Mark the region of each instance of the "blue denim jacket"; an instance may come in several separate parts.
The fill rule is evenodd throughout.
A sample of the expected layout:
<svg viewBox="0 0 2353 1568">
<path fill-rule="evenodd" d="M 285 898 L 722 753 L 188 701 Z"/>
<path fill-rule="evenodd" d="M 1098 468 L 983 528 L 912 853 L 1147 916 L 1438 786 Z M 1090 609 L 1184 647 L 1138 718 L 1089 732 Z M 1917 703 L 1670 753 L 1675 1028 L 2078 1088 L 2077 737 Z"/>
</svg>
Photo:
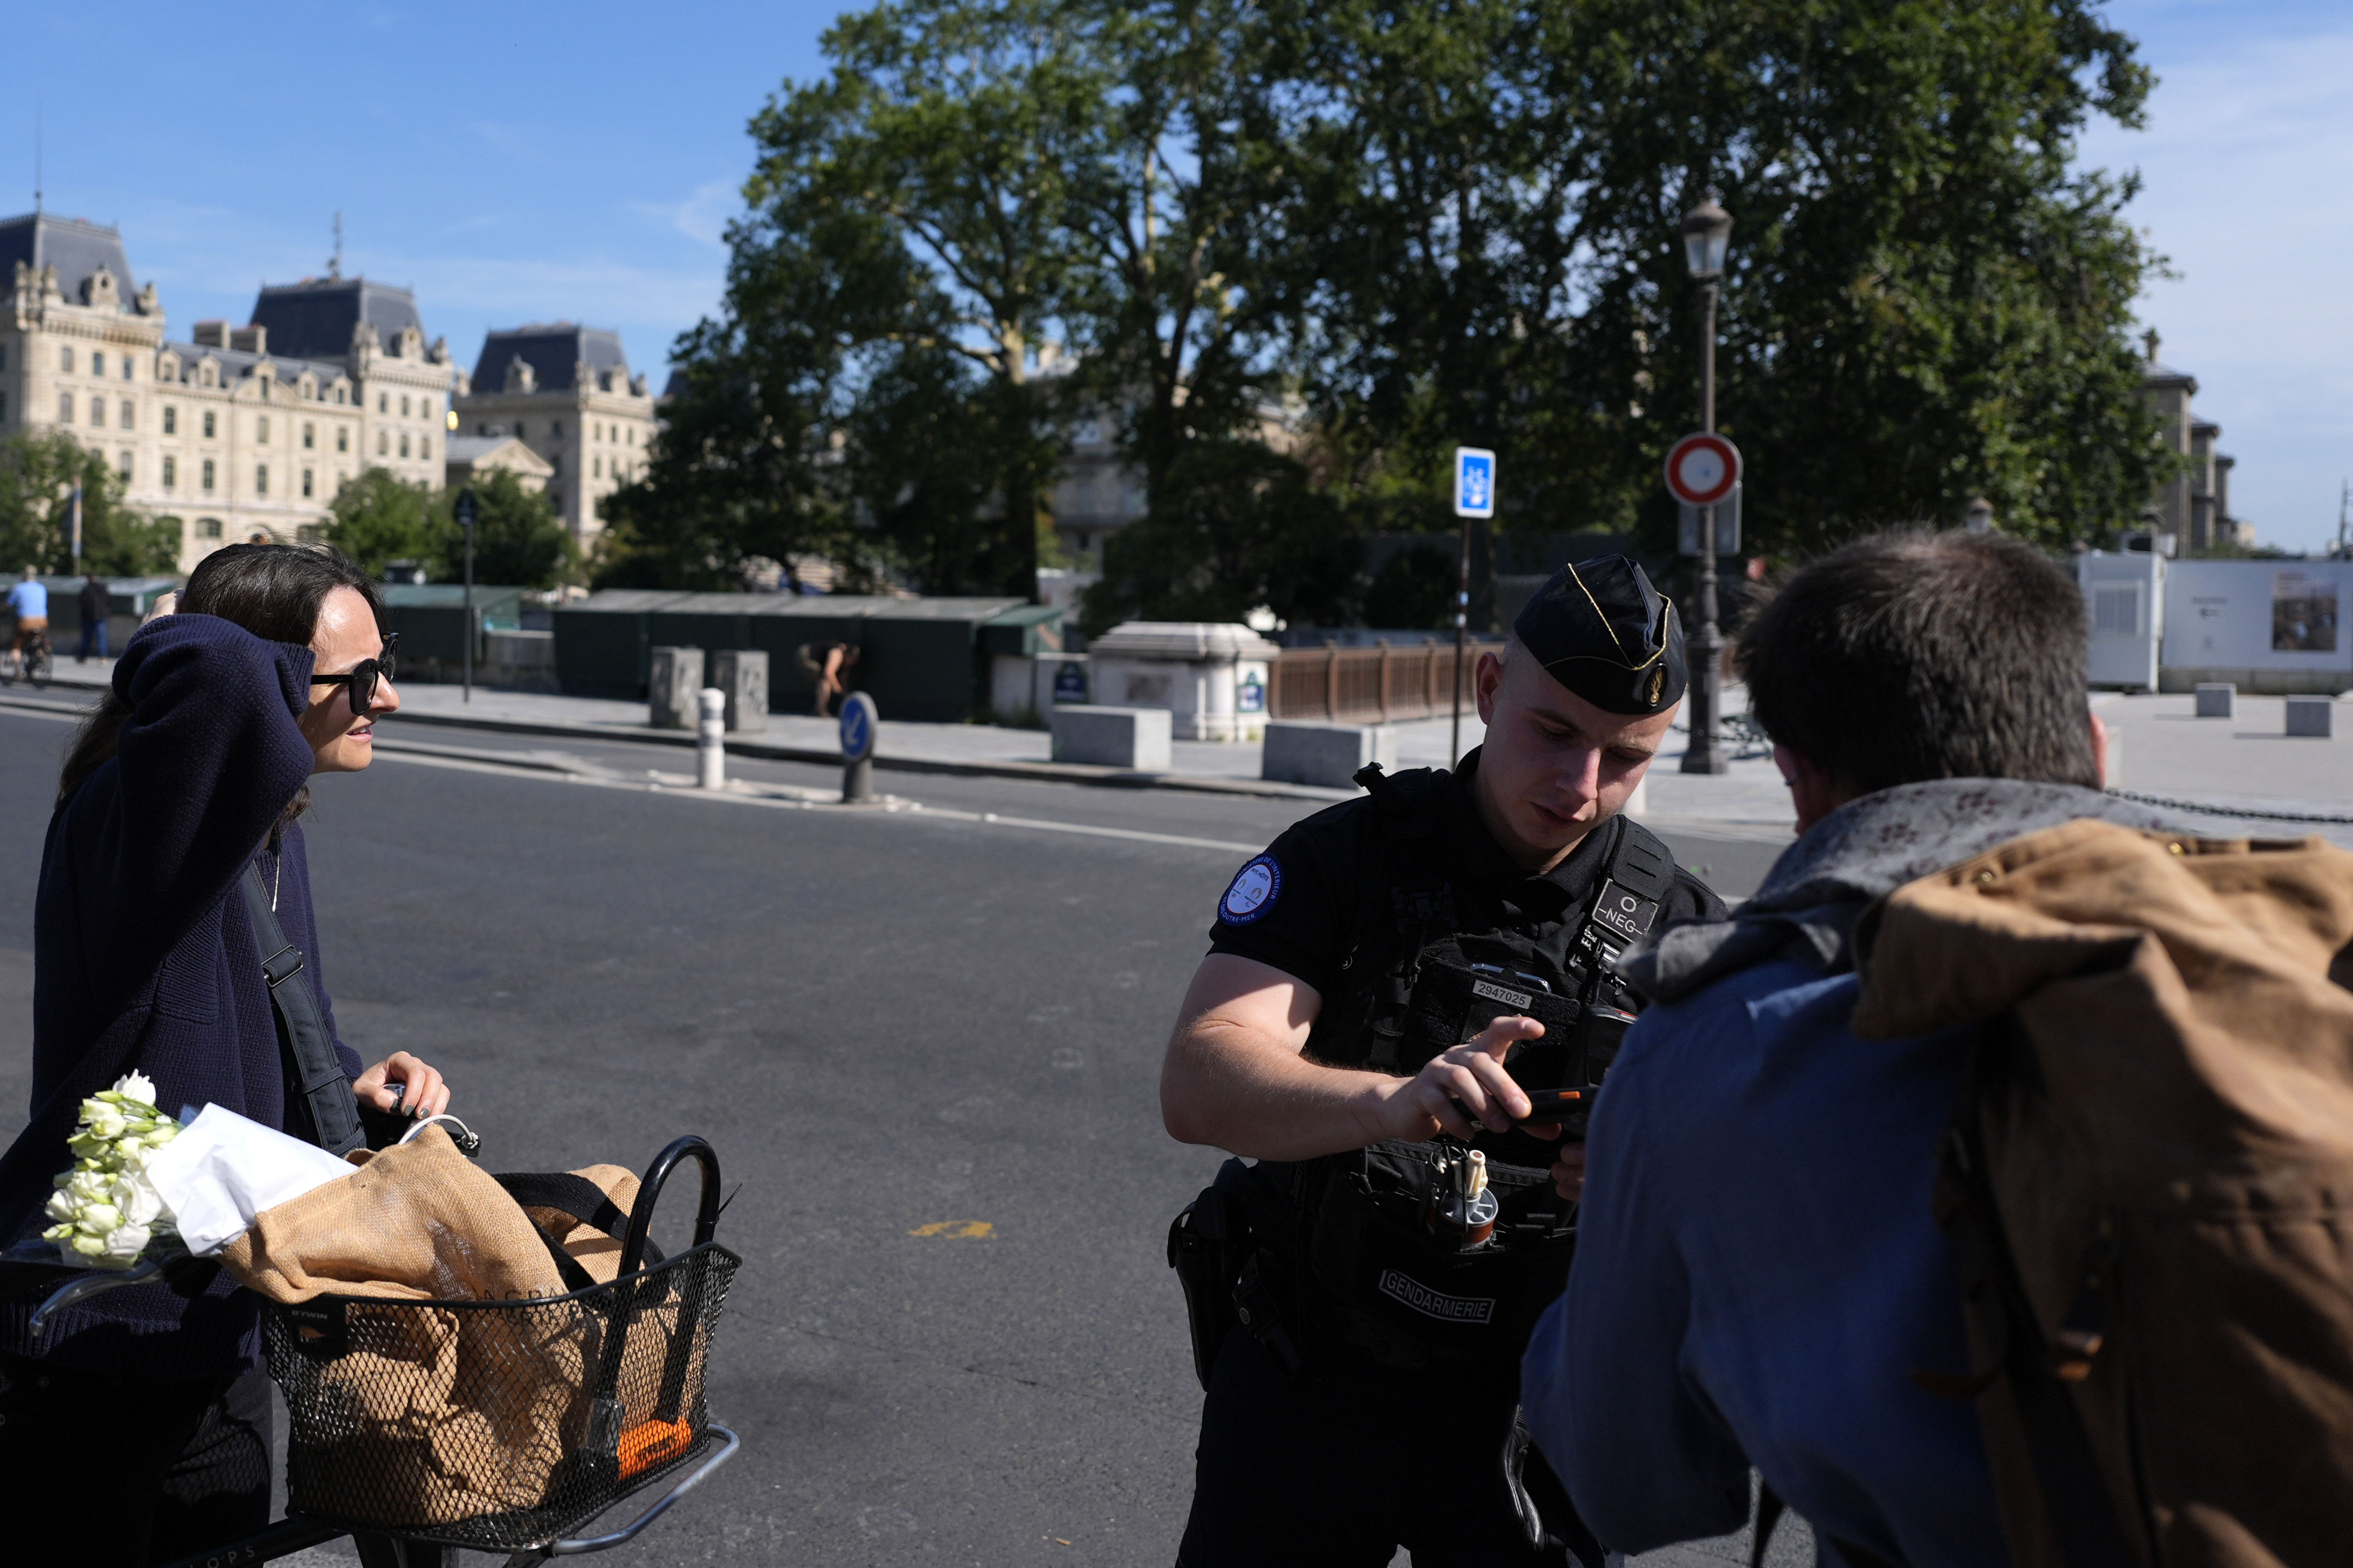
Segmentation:
<svg viewBox="0 0 2353 1568">
<path fill-rule="evenodd" d="M 1751 1464 L 1819 1532 L 1914 1568 L 1990 1568 L 2009 1562 L 1973 1406 L 1926 1393 L 1907 1375 L 1917 1366 L 1960 1373 L 1968 1360 L 1950 1245 L 1930 1215 L 1938 1138 L 1948 1120 L 1968 1032 L 1892 1041 L 1860 1040 L 1847 1028 L 1858 979 L 1787 957 L 1726 973 L 1677 1004 L 1652 1008 L 1632 1029 L 1594 1119 L 1577 1254 L 1567 1290 L 1540 1323 L 1524 1363 L 1523 1397 L 1535 1436 L 1594 1532 L 1615 1551 L 1634 1552 L 1737 1530 L 1747 1517 Z"/>
</svg>

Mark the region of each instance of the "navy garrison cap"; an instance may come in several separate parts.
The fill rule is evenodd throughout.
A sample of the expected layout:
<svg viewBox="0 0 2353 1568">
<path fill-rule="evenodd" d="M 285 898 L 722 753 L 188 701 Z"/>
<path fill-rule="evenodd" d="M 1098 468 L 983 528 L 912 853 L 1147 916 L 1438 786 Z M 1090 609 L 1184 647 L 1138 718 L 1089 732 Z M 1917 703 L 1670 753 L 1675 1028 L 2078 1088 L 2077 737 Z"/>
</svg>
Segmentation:
<svg viewBox="0 0 2353 1568">
<path fill-rule="evenodd" d="M 1687 670 L 1683 634 L 1671 602 L 1657 592 L 1640 564 L 1622 555 L 1609 555 L 1565 564 L 1530 601 L 1514 621 L 1514 633 L 1551 676 L 1574 693 L 1609 712 L 1645 716 L 1662 712 L 1681 700 L 1686 689 Z"/>
</svg>

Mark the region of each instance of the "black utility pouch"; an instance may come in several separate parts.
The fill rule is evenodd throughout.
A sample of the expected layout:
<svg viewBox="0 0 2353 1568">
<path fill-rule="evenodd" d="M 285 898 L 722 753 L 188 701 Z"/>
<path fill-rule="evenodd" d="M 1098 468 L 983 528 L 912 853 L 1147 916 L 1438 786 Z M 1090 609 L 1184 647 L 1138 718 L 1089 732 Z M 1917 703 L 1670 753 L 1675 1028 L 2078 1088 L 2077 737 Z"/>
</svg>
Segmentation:
<svg viewBox="0 0 2353 1568">
<path fill-rule="evenodd" d="M 1211 1186 L 1206 1188 L 1172 1221 L 1167 1242 L 1168 1263 L 1176 1271 L 1186 1299 L 1188 1326 L 1197 1376 L 1207 1392 L 1219 1351 L 1237 1321 L 1234 1289 L 1250 1247 L 1250 1230 L 1239 1185 L 1248 1179 L 1246 1168 L 1240 1160 L 1229 1160 Z"/>
<path fill-rule="evenodd" d="M 1415 987 L 1406 1026 L 1406 1064 L 1411 1068 L 1472 1038 L 1499 1017 L 1528 1016 L 1546 1026 L 1542 1037 L 1514 1045 L 1504 1059 L 1511 1076 L 1525 1089 L 1574 1088 L 1567 1080 L 1580 1009 L 1576 1000 L 1535 988 L 1514 975 L 1494 976 L 1450 961 L 1426 961 Z"/>
</svg>

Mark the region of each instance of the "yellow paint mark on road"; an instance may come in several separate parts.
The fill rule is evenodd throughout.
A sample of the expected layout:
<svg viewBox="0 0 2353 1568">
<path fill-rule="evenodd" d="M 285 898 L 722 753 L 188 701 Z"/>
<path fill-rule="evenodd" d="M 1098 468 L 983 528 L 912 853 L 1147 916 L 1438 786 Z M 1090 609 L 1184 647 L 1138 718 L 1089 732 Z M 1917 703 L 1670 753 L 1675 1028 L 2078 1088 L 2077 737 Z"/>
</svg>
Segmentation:
<svg viewBox="0 0 2353 1568">
<path fill-rule="evenodd" d="M 988 1237 L 994 1231 L 992 1222 L 974 1220 L 930 1222 L 909 1232 L 912 1237 L 955 1239 Z"/>
</svg>

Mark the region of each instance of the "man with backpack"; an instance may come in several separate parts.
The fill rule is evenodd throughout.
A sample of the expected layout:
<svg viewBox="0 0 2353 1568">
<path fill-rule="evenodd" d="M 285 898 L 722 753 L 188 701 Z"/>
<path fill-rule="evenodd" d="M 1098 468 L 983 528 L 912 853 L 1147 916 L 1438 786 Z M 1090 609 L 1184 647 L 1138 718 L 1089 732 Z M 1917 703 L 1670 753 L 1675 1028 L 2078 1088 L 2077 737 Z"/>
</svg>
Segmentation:
<svg viewBox="0 0 2353 1568">
<path fill-rule="evenodd" d="M 2198 854 L 2187 840 L 2150 838 L 2151 815 L 2103 793 L 2105 733 L 2086 708 L 2084 606 L 2069 575 L 2028 545 L 1986 534 L 1909 531 L 1869 537 L 1799 571 L 1740 635 L 1738 650 L 1753 708 L 1794 796 L 1800 837 L 1732 918 L 1654 932 L 1620 968 L 1652 1005 L 1627 1037 L 1592 1121 L 1577 1256 L 1567 1289 L 1535 1331 L 1522 1374 L 1529 1426 L 1590 1528 L 1613 1551 L 1631 1552 L 1736 1530 L 1749 1517 L 1751 1466 L 1848 1568 L 2140 1563 L 2149 1518 L 2104 1488 L 2132 1481 L 2122 1455 L 2092 1454 L 2067 1390 L 2116 1374 L 2116 1352 L 2099 1362 L 2104 1220 L 2053 1242 L 2073 1277 L 2024 1316 L 1999 1216 L 1972 1204 L 1974 1169 L 1947 1136 L 1996 1013 L 2032 990 L 1972 961 L 1966 919 L 1908 950 L 1900 996 L 1877 999 L 1872 1013 L 1912 1019 L 1895 1034 L 1859 1015 L 1882 927 L 1917 887 L 1946 899 L 2010 892 L 2026 861 L 2105 845 L 2109 868 L 2052 872 L 2048 887 L 2105 899 L 2096 938 L 2057 901 L 2031 935 L 2075 946 L 2056 974 L 2141 917 L 2101 879 L 2145 850 L 2167 872 Z M 1979 931 L 2012 918 L 1981 899 Z M 2050 1170 L 2016 1189 L 2040 1198 Z M 2027 1516 L 2039 1486 L 2051 1517 Z M 2052 1535 L 2075 1550 L 2044 1555 Z"/>
</svg>

